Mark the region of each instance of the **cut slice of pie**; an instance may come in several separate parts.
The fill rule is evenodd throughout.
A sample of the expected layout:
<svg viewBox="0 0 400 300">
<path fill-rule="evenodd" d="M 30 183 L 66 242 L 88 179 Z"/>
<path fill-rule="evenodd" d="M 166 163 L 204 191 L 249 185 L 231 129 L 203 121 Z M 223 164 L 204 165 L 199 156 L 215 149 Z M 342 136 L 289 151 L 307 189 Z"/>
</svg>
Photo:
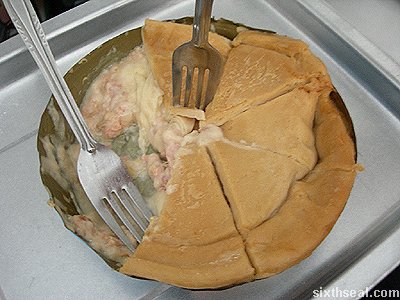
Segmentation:
<svg viewBox="0 0 400 300">
<path fill-rule="evenodd" d="M 245 252 L 243 242 L 239 235 L 233 237 L 218 241 L 212 244 L 183 246 L 166 244 L 155 241 L 143 241 L 132 256 L 128 259 L 120 270 L 123 273 L 134 276 L 156 280 L 181 287 L 193 289 L 213 289 L 222 287 L 226 287 L 250 281 L 254 279 L 254 271 Z"/>
<path fill-rule="evenodd" d="M 321 242 L 328 234 L 342 211 L 351 191 L 356 173 L 355 167 L 352 171 L 336 169 L 326 169 L 318 164 L 315 169 L 302 180 L 294 183 L 284 204 L 276 215 L 253 230 L 249 233 L 245 242 L 247 252 L 256 271 L 256 278 L 265 278 L 280 272 L 298 263 L 309 255 Z"/>
<path fill-rule="evenodd" d="M 238 143 L 240 142 L 248 145 L 252 145 L 288 156 L 304 166 L 303 176 L 310 171 L 314 167 L 317 160 L 317 152 L 315 148 L 315 143 L 313 127 L 316 103 L 320 94 L 318 91 L 310 90 L 305 87 L 297 88 L 292 91 L 263 104 L 249 109 L 225 123 L 222 127 L 224 135 L 227 139 Z"/>
<path fill-rule="evenodd" d="M 351 191 L 356 174 L 361 167 L 355 164 L 355 147 L 351 137 L 355 134 L 352 129 L 347 127 L 348 122 L 344 113 L 338 109 L 341 100 L 334 102 L 334 92 L 326 90 L 319 98 L 316 110 L 316 124 L 314 130 L 319 159 L 318 163 L 314 169 L 303 179 L 294 183 L 289 192 L 287 200 L 276 215 L 250 232 L 245 242 L 247 252 L 253 265 L 256 269 L 256 278 L 263 278 L 281 272 L 306 258 L 321 242 L 328 234 L 338 218 L 344 207 Z"/>
<path fill-rule="evenodd" d="M 303 43 L 288 38 L 251 31 L 244 31 L 237 36 L 233 42 L 234 47 L 229 53 L 219 87 L 213 100 L 206 110 L 206 123 L 213 123 L 217 125 L 221 125 L 242 112 L 254 106 L 259 105 L 309 82 L 316 78 L 321 86 L 330 85 L 330 81 L 323 63 L 313 55 Z M 248 44 L 254 40 L 255 44 Z M 272 38 L 274 43 L 269 44 Z"/>
<path fill-rule="evenodd" d="M 245 252 L 243 241 L 236 229 L 229 207 L 225 199 L 210 159 L 205 148 L 193 145 L 179 150 L 180 155 L 173 169 L 168 189 L 169 193 L 163 209 L 160 216 L 152 220 L 142 242 L 134 253 L 119 270 L 125 274 L 154 279 L 186 288 L 218 288 L 252 280 L 254 275 L 254 271 Z"/>
<path fill-rule="evenodd" d="M 236 225 L 240 233 L 245 237 L 249 231 L 257 226 L 272 216 L 285 200 L 289 189 L 293 182 L 298 179 L 303 167 L 295 161 L 286 156 L 262 149 L 254 148 L 220 141 L 209 144 L 208 148 L 224 191 L 230 205 Z"/>
<path fill-rule="evenodd" d="M 233 46 L 236 47 L 243 44 L 255 46 L 275 51 L 279 53 L 296 59 L 296 62 L 303 72 L 307 72 L 311 79 L 313 77 L 327 76 L 327 71 L 325 65 L 310 51 L 307 44 L 301 40 L 295 39 L 280 35 L 274 34 L 251 30 L 247 30 L 239 33 L 232 43 Z"/>
<path fill-rule="evenodd" d="M 143 28 L 142 29 L 142 37 L 147 56 L 153 73 L 159 86 L 164 92 L 164 103 L 167 108 L 171 106 L 172 96 L 172 56 L 175 49 L 192 38 L 192 26 L 170 22 L 164 22 L 147 19 Z M 209 41 L 212 46 L 217 49 L 224 58 L 226 58 L 231 48 L 231 41 L 228 39 L 212 32 L 209 33 Z"/>
</svg>

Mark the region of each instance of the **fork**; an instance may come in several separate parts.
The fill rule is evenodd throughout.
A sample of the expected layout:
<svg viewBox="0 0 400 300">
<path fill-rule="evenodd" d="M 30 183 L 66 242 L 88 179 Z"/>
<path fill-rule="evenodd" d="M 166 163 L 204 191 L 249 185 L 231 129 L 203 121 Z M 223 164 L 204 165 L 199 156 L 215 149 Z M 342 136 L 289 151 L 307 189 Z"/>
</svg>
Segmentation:
<svg viewBox="0 0 400 300">
<path fill-rule="evenodd" d="M 68 87 L 56 65 L 55 60 L 47 41 L 44 32 L 37 16 L 29 0 L 2 0 L 16 28 L 45 78 L 61 110 L 81 147 L 78 159 L 77 167 L 78 177 L 83 188 L 94 207 L 105 222 L 126 246 L 133 253 L 136 244 L 123 227 L 127 229 L 137 242 L 140 242 L 149 223 L 151 214 L 137 188 L 133 183 L 131 178 L 118 155 L 110 149 L 96 141 L 91 134 Z"/>
<path fill-rule="evenodd" d="M 193 29 L 192 40 L 180 46 L 174 51 L 172 61 L 173 100 L 172 102 L 173 106 L 193 107 L 204 110 L 214 97 L 222 72 L 223 59 L 219 52 L 208 43 L 208 34 L 210 29 L 211 15 L 213 0 L 196 0 L 195 13 L 193 24 Z M 194 99 L 196 103 L 191 103 L 193 88 L 193 79 L 196 69 L 198 76 L 196 94 Z M 182 83 L 185 68 L 186 70 L 186 81 L 183 98 L 181 94 L 183 89 Z"/>
</svg>

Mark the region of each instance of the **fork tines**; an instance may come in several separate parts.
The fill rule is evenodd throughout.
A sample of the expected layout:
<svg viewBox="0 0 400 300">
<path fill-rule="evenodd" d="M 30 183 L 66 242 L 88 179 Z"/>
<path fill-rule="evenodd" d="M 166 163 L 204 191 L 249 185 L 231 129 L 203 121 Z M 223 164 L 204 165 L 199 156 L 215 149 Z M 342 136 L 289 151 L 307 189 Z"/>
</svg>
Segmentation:
<svg viewBox="0 0 400 300">
<path fill-rule="evenodd" d="M 191 68 L 184 66 L 176 72 L 173 81 L 173 106 L 179 106 L 188 107 L 202 109 L 204 110 L 207 105 L 210 101 L 212 96 L 210 91 L 207 95 L 210 70 L 197 67 Z"/>
<path fill-rule="evenodd" d="M 131 251 L 134 251 L 135 247 L 134 243 L 126 232 L 125 233 L 121 225 L 125 226 L 126 230 L 131 234 L 138 243 L 140 243 L 150 220 L 151 214 L 145 203 L 141 203 L 135 196 L 138 192 L 136 188 L 132 183 L 128 183 L 127 185 L 123 186 L 120 191 L 113 190 L 108 196 L 107 198 L 103 198 L 104 209 L 102 209 L 101 215 L 106 223 L 108 224 L 111 229 Z"/>
<path fill-rule="evenodd" d="M 173 98 L 172 105 L 177 106 L 193 108 L 204 110 L 214 97 L 220 79 L 222 66 L 222 58 L 216 49 L 209 45 L 201 47 L 196 46 L 189 42 L 178 47 L 173 53 L 172 68 Z"/>
</svg>

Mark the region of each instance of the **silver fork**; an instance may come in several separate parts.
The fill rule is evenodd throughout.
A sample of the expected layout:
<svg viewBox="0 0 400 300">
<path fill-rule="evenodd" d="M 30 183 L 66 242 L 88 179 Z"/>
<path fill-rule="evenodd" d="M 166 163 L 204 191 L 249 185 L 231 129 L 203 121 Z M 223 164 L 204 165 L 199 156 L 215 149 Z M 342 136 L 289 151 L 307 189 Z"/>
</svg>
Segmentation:
<svg viewBox="0 0 400 300">
<path fill-rule="evenodd" d="M 151 214 L 138 190 L 117 154 L 98 142 L 92 137 L 75 101 L 57 66 L 38 18 L 29 0 L 2 0 L 14 24 L 45 78 L 62 112 L 81 146 L 77 167 L 78 175 L 82 186 L 91 202 L 99 214 L 110 228 L 132 252 L 136 246 L 122 228 L 122 223 L 139 243 L 149 223 Z"/>
<path fill-rule="evenodd" d="M 219 52 L 208 43 L 208 34 L 210 29 L 211 15 L 213 0 L 198 0 L 196 1 L 192 40 L 178 47 L 173 53 L 172 66 L 173 94 L 173 106 L 193 107 L 204 110 L 214 97 L 222 72 L 223 61 Z M 193 90 L 193 75 L 196 69 L 198 69 L 198 78 L 195 99 L 195 103 L 190 103 Z M 181 95 L 182 91 L 183 71 L 186 67 L 186 79 L 184 95 Z"/>
</svg>

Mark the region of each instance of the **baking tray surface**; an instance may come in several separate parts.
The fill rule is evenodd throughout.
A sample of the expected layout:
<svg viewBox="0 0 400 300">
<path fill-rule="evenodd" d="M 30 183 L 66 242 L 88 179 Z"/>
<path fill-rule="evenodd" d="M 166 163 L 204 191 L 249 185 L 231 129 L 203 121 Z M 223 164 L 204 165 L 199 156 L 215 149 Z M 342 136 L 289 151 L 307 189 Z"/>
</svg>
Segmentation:
<svg viewBox="0 0 400 300">
<path fill-rule="evenodd" d="M 370 44 L 366 47 L 362 36 L 345 33 L 351 26 L 334 13 L 324 1 L 262 1 L 219 0 L 214 3 L 214 15 L 255 27 L 268 29 L 306 41 L 316 55 L 324 61 L 331 75 L 334 84 L 344 100 L 353 120 L 357 139 L 358 161 L 365 166 L 365 171 L 359 174 L 345 209 L 330 234 L 308 259 L 276 276 L 220 291 L 193 291 L 171 287 L 155 282 L 129 278 L 112 270 L 85 244 L 64 228 L 60 218 L 46 203 L 49 196 L 40 181 L 36 138 L 40 117 L 50 97 L 50 92 L 19 38 L 15 37 L 0 46 L 0 162 L 1 166 L 0 183 L 2 194 L 0 216 L 0 289 L 7 299 L 151 299 L 212 299 L 263 299 L 298 298 L 311 297 L 313 290 L 325 287 L 364 289 L 372 285 L 386 272 L 400 261 L 400 230 L 398 224 L 400 217 L 400 124 L 400 85 L 395 73 L 399 66 Z M 90 51 L 109 39 L 129 29 L 141 26 L 145 18 L 170 19 L 193 14 L 193 1 L 121 0 L 92 0 L 44 24 L 58 63 L 64 72 Z"/>
</svg>

